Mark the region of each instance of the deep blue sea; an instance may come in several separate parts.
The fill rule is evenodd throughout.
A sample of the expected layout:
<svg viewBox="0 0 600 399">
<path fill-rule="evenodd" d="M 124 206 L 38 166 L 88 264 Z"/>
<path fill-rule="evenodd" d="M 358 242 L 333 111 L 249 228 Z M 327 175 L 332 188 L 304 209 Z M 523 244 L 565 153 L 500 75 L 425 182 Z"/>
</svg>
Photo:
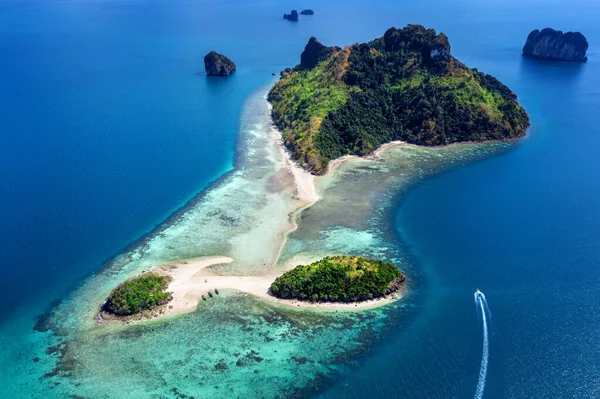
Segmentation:
<svg viewBox="0 0 600 399">
<path fill-rule="evenodd" d="M 481 326 L 472 297 L 477 287 L 486 294 L 490 309 L 490 354 L 485 398 L 600 398 L 600 178 L 600 127 L 597 120 L 600 107 L 600 4 L 594 1 L 469 0 L 408 2 L 394 1 L 310 1 L 305 4 L 288 1 L 143 1 L 111 0 L 70 1 L 0 0 L 0 302 L 0 338 L 4 343 L 23 338 L 38 316 L 102 265 L 104 261 L 138 239 L 233 167 L 243 101 L 255 90 L 275 80 L 271 73 L 296 64 L 304 44 L 313 34 L 324 43 L 342 45 L 378 37 L 391 26 L 420 23 L 448 34 L 454 56 L 468 65 L 494 75 L 514 90 L 532 118 L 529 135 L 505 153 L 457 168 L 419 184 L 398 200 L 390 222 L 424 275 L 411 295 L 421 298 L 409 323 L 355 360 L 357 364 L 318 395 L 328 398 L 396 397 L 427 398 L 472 397 L 478 379 L 481 357 Z M 547 26 L 584 32 L 590 43 L 588 64 L 551 63 L 523 59 L 519 53 L 530 30 Z M 236 61 L 239 70 L 229 79 L 203 77 L 203 55 L 214 48 Z M 311 7 L 317 14 L 296 24 L 281 20 L 282 12 Z"/>
</svg>

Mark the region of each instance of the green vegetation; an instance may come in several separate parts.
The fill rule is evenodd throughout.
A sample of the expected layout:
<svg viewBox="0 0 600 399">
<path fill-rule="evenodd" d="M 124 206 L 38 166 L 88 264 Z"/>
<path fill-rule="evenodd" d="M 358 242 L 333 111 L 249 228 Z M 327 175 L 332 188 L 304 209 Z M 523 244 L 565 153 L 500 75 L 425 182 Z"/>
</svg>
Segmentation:
<svg viewBox="0 0 600 399">
<path fill-rule="evenodd" d="M 269 99 L 273 105 L 273 120 L 283 134 L 284 140 L 294 157 L 315 173 L 323 171 L 329 160 L 348 154 L 366 155 L 388 141 L 399 140 L 422 145 L 441 145 L 464 141 L 502 140 L 522 137 L 529 125 L 529 117 L 519 104 L 514 93 L 494 77 L 469 68 L 450 55 L 450 46 L 445 35 L 418 25 L 409 25 L 402 29 L 391 28 L 380 38 L 366 44 L 357 44 L 342 50 L 336 47 L 326 48 L 329 52 L 315 46 L 316 39 L 312 39 L 302 55 L 303 59 L 314 59 L 317 51 L 316 66 L 300 64 L 283 77 L 269 92 Z"/>
<path fill-rule="evenodd" d="M 344 84 L 342 78 L 348 66 L 348 51 L 340 51 L 310 70 L 296 71 L 283 77 L 276 86 L 278 90 L 272 90 L 269 99 L 273 105 L 273 117 L 276 124 L 283 129 L 286 146 L 293 152 L 296 159 L 304 157 L 310 164 L 317 164 L 321 162 L 321 156 L 319 150 L 313 146 L 313 137 L 319 132 L 323 120 L 329 113 L 337 111 L 343 107 L 350 98 L 350 92 L 357 89 Z"/>
<path fill-rule="evenodd" d="M 394 292 L 399 288 L 399 284 L 404 280 L 404 274 L 394 265 L 390 263 L 353 256 L 338 256 L 325 258 L 310 265 L 299 266 L 277 278 L 271 286 L 272 294 L 280 298 L 295 298 L 303 300 L 324 301 L 341 301 L 345 302 L 365 300 L 374 298 Z"/>
<path fill-rule="evenodd" d="M 141 312 L 166 303 L 171 299 L 171 295 L 166 290 L 171 279 L 167 277 L 151 273 L 127 281 L 121 284 L 111 292 L 104 306 L 104 310 L 117 315 L 129 315 Z"/>
</svg>

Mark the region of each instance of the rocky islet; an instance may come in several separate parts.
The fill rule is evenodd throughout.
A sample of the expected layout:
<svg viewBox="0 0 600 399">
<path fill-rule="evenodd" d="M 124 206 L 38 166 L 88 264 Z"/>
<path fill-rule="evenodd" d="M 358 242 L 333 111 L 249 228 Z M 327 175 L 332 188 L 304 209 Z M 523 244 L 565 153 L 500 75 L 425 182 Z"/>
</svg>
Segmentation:
<svg viewBox="0 0 600 399">
<path fill-rule="evenodd" d="M 550 28 L 546 28 L 541 31 L 537 29 L 530 33 L 524 46 L 522 51 L 525 56 L 542 59 L 561 61 L 578 62 L 586 62 L 587 58 L 586 53 L 589 46 L 587 40 L 584 35 L 579 32 L 564 32 Z"/>
<path fill-rule="evenodd" d="M 236 71 L 236 66 L 234 62 L 224 55 L 211 50 L 204 58 L 205 69 L 208 76 L 218 76 L 222 77 L 231 75 L 232 73 Z"/>
</svg>

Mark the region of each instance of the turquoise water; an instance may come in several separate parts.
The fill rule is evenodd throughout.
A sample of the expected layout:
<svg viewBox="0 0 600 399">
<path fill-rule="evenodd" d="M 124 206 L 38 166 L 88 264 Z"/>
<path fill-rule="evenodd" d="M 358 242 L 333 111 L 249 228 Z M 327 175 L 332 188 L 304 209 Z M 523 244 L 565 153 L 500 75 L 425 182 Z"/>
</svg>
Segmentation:
<svg viewBox="0 0 600 399">
<path fill-rule="evenodd" d="M 475 393 L 481 356 L 481 326 L 471 296 L 477 286 L 485 292 L 492 312 L 489 373 L 484 397 L 597 397 L 598 275 L 597 265 L 599 218 L 596 111 L 599 95 L 596 42 L 600 8 L 593 2 L 428 2 L 424 5 L 383 2 L 313 2 L 316 15 L 291 25 L 279 15 L 297 5 L 287 2 L 73 2 L 5 2 L 0 3 L 0 64 L 1 106 L 6 111 L 0 119 L 0 256 L 2 260 L 0 327 L 0 397 L 110 397 L 259 396 L 386 397 L 469 397 Z M 529 137 L 511 147 L 471 146 L 437 150 L 400 148 L 390 152 L 385 163 L 348 164 L 329 182 L 322 202 L 305 212 L 299 230 L 291 235 L 282 260 L 308 253 L 323 255 L 342 252 L 370 254 L 396 261 L 412 276 L 406 298 L 378 311 L 346 315 L 283 311 L 234 292 L 188 316 L 146 326 L 94 328 L 89 312 L 108 287 L 147 265 L 185 255 L 225 254 L 235 245 L 222 241 L 215 227 L 206 235 L 192 224 L 214 209 L 227 209 L 251 222 L 254 210 L 265 209 L 259 200 L 246 204 L 222 201 L 215 193 L 230 187 L 259 199 L 262 179 L 249 178 L 267 166 L 250 162 L 235 146 L 251 133 L 265 132 L 264 87 L 275 80 L 270 74 L 297 62 L 300 50 L 312 34 L 329 44 L 345 44 L 380 36 L 389 26 L 420 23 L 445 31 L 459 60 L 498 77 L 515 91 L 533 118 Z M 529 30 L 547 25 L 583 31 L 592 45 L 587 65 L 553 64 L 522 60 L 518 53 Z M 180 227 L 196 232 L 178 243 L 176 228 L 158 236 L 140 259 L 117 258 L 73 291 L 108 258 L 148 231 L 226 172 L 237 166 L 190 210 Z M 238 63 L 239 71 L 226 81 L 200 77 L 202 56 L 211 49 L 224 52 Z M 38 325 L 43 332 L 32 330 L 38 316 L 49 308 L 55 310 Z M 222 226 L 244 244 L 243 228 Z M 278 213 L 286 210 L 286 190 L 276 200 Z M 66 293 L 71 293 L 60 306 L 50 305 Z"/>
</svg>

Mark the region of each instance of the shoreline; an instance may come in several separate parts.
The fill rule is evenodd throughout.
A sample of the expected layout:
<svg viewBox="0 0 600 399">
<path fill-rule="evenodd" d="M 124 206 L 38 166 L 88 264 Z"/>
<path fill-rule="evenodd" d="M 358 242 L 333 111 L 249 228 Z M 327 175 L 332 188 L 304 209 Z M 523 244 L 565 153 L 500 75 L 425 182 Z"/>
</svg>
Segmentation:
<svg viewBox="0 0 600 399">
<path fill-rule="evenodd" d="M 202 301 L 202 293 L 211 301 L 207 291 L 214 291 L 215 287 L 220 290 L 232 290 L 252 295 L 260 299 L 276 304 L 294 308 L 315 308 L 335 310 L 362 310 L 382 306 L 402 296 L 400 290 L 387 296 L 376 299 L 350 303 L 336 302 L 316 302 L 277 298 L 269 293 L 270 286 L 281 273 L 268 272 L 260 276 L 223 276 L 211 272 L 208 267 L 216 264 L 233 262 L 233 259 L 225 257 L 212 257 L 204 259 L 186 261 L 173 265 L 166 265 L 155 270 L 161 274 L 170 276 L 173 280 L 167 290 L 172 291 L 173 299 L 166 305 L 168 308 L 163 316 L 172 316 L 191 312 L 195 310 Z M 296 264 L 292 263 L 285 266 L 285 271 L 292 269 Z M 216 299 L 217 294 L 212 299 Z"/>
<path fill-rule="evenodd" d="M 278 239 L 276 255 L 265 273 L 261 275 L 219 275 L 207 270 L 210 266 L 234 262 L 234 258 L 222 256 L 210 256 L 199 258 L 176 260 L 167 264 L 152 267 L 147 270 L 170 276 L 172 280 L 167 290 L 173 294 L 173 299 L 168 303 L 149 311 L 123 318 L 119 317 L 107 317 L 110 319 L 125 322 L 147 321 L 169 316 L 174 316 L 195 311 L 202 301 L 202 294 L 208 295 L 208 291 L 217 288 L 224 290 L 232 290 L 252 295 L 262 300 L 288 308 L 354 311 L 371 309 L 386 305 L 402 297 L 406 289 L 404 286 L 396 292 L 384 297 L 365 301 L 345 303 L 339 302 L 314 302 L 295 299 L 280 299 L 268 293 L 271 284 L 279 275 L 301 263 L 285 265 L 274 271 L 288 240 L 289 235 L 298 229 L 300 217 L 303 211 L 319 201 L 323 182 L 330 178 L 341 165 L 350 160 L 366 160 L 383 161 L 382 157 L 385 152 L 397 146 L 413 146 L 403 141 L 394 141 L 384 144 L 366 156 L 348 155 L 330 161 L 323 174 L 314 175 L 303 168 L 294 160 L 283 142 L 281 133 L 273 122 L 269 113 L 270 130 L 269 135 L 283 157 L 280 169 L 289 174 L 294 185 L 294 198 L 297 204 L 287 215 L 288 228 L 281 232 Z M 210 190 L 204 190 L 169 218 L 173 223 L 177 223 L 177 216 L 183 214 L 182 210 L 199 201 Z M 467 143 L 452 143 L 442 147 L 448 147 Z M 235 168 L 222 176 L 219 180 L 231 173 L 235 173 Z M 263 96 L 269 110 L 273 107 Z M 237 152 L 236 159 L 241 155 Z"/>
<path fill-rule="evenodd" d="M 208 297 L 208 291 L 215 292 L 215 288 L 224 291 L 234 291 L 249 294 L 259 299 L 276 305 L 299 310 L 316 309 L 331 311 L 357 311 L 377 308 L 388 304 L 403 297 L 404 286 L 395 292 L 382 297 L 369 300 L 353 302 L 315 302 L 296 299 L 281 299 L 270 294 L 269 289 L 274 280 L 278 277 L 279 273 L 267 273 L 261 276 L 224 276 L 212 273 L 208 268 L 214 265 L 233 262 L 232 258 L 221 256 L 213 256 L 179 261 L 160 266 L 150 271 L 171 278 L 167 291 L 171 293 L 172 299 L 167 303 L 150 310 L 127 316 L 116 316 L 103 311 L 98 312 L 98 322 L 116 321 L 125 324 L 143 322 L 185 314 L 195 311 L 203 301 L 202 294 L 208 300 L 217 300 L 220 295 L 215 293 L 213 298 Z M 286 271 L 294 267 L 294 263 L 286 266 Z"/>
<path fill-rule="evenodd" d="M 319 182 L 330 177 L 341 164 L 350 159 L 376 159 L 389 149 L 407 143 L 400 141 L 396 141 L 384 144 L 367 156 L 347 155 L 330 162 L 325 172 L 321 175 L 314 175 L 304 169 L 294 160 L 284 144 L 281 133 L 273 122 L 270 115 L 271 105 L 264 94 L 263 98 L 269 110 L 270 136 L 283 156 L 283 163 L 280 168 L 291 176 L 294 185 L 297 204 L 287 217 L 289 227 L 282 232 L 277 245 L 276 255 L 264 274 L 251 276 L 229 275 L 218 275 L 207 269 L 212 266 L 235 262 L 232 257 L 214 255 L 196 258 L 178 260 L 148 268 L 145 272 L 154 272 L 171 277 L 172 280 L 167 289 L 174 298 L 166 304 L 138 314 L 124 317 L 113 316 L 102 312 L 97 313 L 97 319 L 101 321 L 113 320 L 128 323 L 146 321 L 193 312 L 197 309 L 202 300 L 202 295 L 208 296 L 208 291 L 216 288 L 224 290 L 233 290 L 249 294 L 273 304 L 296 309 L 314 309 L 354 311 L 371 309 L 383 306 L 402 297 L 405 287 L 387 296 L 365 301 L 345 303 L 341 302 L 314 302 L 295 299 L 280 299 L 268 293 L 271 283 L 280 275 L 301 263 L 289 264 L 274 270 L 282 254 L 290 234 L 297 230 L 301 213 L 320 199 Z M 136 242 L 142 241 L 153 236 L 155 232 L 177 223 L 178 218 L 208 193 L 210 185 L 167 219 L 172 223 L 162 224 Z M 235 172 L 235 168 L 221 176 L 214 184 Z M 240 155 L 239 148 L 235 157 L 237 161 Z M 116 255 L 113 260 L 128 253 Z"/>
<path fill-rule="evenodd" d="M 285 160 L 286 166 L 293 178 L 297 200 L 301 203 L 287 216 L 291 227 L 284 232 L 280 245 L 271 267 L 275 267 L 280 258 L 284 248 L 288 240 L 289 235 L 298 229 L 300 216 L 303 211 L 316 203 L 320 197 L 317 187 L 316 177 L 301 167 L 297 162 L 293 160 L 283 141 L 283 137 L 273 121 L 271 115 L 272 105 L 268 100 L 265 94 L 264 99 L 267 105 L 269 112 L 270 134 L 274 136 L 278 148 Z"/>
</svg>

